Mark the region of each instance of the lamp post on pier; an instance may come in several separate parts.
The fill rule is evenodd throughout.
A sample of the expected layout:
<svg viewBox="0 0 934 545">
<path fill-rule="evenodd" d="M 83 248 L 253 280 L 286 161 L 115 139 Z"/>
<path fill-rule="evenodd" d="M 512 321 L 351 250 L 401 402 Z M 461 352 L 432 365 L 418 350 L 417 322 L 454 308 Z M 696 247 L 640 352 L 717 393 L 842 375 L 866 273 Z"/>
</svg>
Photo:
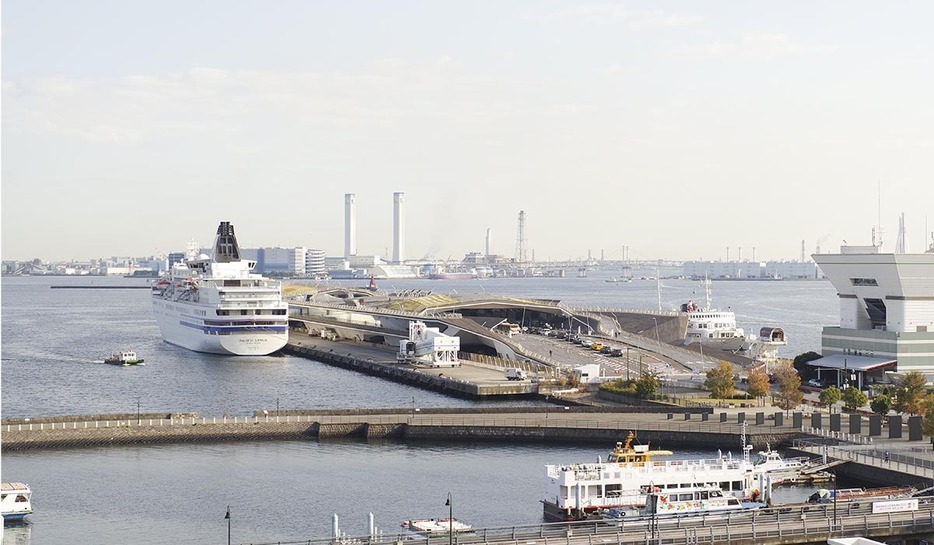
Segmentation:
<svg viewBox="0 0 934 545">
<path fill-rule="evenodd" d="M 228 545 L 231 545 L 231 517 L 229 505 L 228 504 L 227 511 L 225 517 L 227 521 L 228 533 L 228 539 L 227 541 Z"/>
<path fill-rule="evenodd" d="M 141 425 L 141 421 L 140 406 L 141 405 L 140 398 L 137 398 L 136 402 L 137 406 L 137 421 L 138 426 Z"/>
<path fill-rule="evenodd" d="M 449 507 L 449 545 L 453 545 L 453 504 L 452 495 L 449 491 L 445 505 Z"/>
</svg>

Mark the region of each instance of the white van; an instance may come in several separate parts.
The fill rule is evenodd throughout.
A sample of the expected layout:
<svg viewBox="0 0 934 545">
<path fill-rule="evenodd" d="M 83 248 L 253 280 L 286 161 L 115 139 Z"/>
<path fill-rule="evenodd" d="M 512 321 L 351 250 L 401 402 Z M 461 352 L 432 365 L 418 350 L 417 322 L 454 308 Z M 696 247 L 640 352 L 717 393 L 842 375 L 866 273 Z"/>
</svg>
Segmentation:
<svg viewBox="0 0 934 545">
<path fill-rule="evenodd" d="M 505 375 L 508 380 L 525 380 L 528 378 L 527 374 L 524 370 L 516 368 L 507 368 L 505 371 Z"/>
</svg>

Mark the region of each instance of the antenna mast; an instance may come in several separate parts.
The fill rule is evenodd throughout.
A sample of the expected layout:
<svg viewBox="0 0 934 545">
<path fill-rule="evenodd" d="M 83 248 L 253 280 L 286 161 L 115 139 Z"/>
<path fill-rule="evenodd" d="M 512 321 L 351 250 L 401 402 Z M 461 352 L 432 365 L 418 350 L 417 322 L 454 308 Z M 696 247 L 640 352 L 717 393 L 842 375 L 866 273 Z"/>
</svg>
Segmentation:
<svg viewBox="0 0 934 545">
<path fill-rule="evenodd" d="M 519 211 L 518 226 L 517 240 L 516 253 L 516 260 L 520 263 L 525 263 L 527 260 L 527 244 L 525 232 L 525 214 L 524 210 Z"/>
<path fill-rule="evenodd" d="M 875 233 L 878 237 L 878 246 L 881 252 L 883 244 L 883 230 L 881 222 L 881 179 L 878 182 L 878 209 L 877 213 L 878 215 L 876 232 Z M 876 241 L 874 240 L 872 245 L 876 245 Z M 873 237 L 874 239 L 877 237 Z"/>
</svg>

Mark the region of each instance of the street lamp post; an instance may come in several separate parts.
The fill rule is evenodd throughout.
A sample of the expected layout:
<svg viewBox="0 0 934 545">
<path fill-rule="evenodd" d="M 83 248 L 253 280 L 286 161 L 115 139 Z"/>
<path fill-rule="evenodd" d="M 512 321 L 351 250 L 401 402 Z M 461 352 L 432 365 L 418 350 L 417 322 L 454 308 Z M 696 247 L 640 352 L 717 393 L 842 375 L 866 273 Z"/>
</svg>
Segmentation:
<svg viewBox="0 0 934 545">
<path fill-rule="evenodd" d="M 834 511 L 834 528 L 837 524 L 837 499 L 838 493 L 837 478 L 836 469 L 831 472 L 833 474 L 834 484 L 833 513 Z"/>
<path fill-rule="evenodd" d="M 656 516 L 658 504 L 658 497 L 655 492 L 654 481 L 650 480 L 649 487 L 649 498 L 652 500 L 646 504 L 650 506 L 651 512 L 651 519 L 650 523 L 651 527 L 651 535 L 653 542 L 656 538 L 657 522 Z"/>
<path fill-rule="evenodd" d="M 627 381 L 631 380 L 630 379 L 630 348 L 628 345 L 626 348 L 626 359 L 627 377 Z M 934 441 L 934 439 L 931 440 Z"/>
<path fill-rule="evenodd" d="M 453 504 L 452 495 L 449 491 L 445 505 L 449 507 L 449 545 L 453 545 Z"/>
<path fill-rule="evenodd" d="M 137 414 L 138 426 L 141 425 L 140 405 L 140 400 L 138 397 L 136 402 L 137 406 Z"/>
</svg>

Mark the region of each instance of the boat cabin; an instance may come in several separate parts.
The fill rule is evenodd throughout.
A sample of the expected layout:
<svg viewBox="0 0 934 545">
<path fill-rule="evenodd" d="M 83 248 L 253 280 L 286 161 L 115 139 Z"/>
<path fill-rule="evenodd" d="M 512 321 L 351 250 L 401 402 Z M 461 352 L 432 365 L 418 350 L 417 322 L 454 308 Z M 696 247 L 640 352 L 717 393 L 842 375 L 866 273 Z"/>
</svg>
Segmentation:
<svg viewBox="0 0 934 545">
<path fill-rule="evenodd" d="M 625 443 L 617 442 L 615 447 L 608 457 L 608 462 L 622 464 L 650 462 L 653 456 L 669 456 L 673 454 L 671 451 L 663 450 L 657 450 L 653 451 L 649 450 L 649 444 L 631 446 L 632 441 L 635 437 L 631 431 L 627 437 Z"/>
</svg>

